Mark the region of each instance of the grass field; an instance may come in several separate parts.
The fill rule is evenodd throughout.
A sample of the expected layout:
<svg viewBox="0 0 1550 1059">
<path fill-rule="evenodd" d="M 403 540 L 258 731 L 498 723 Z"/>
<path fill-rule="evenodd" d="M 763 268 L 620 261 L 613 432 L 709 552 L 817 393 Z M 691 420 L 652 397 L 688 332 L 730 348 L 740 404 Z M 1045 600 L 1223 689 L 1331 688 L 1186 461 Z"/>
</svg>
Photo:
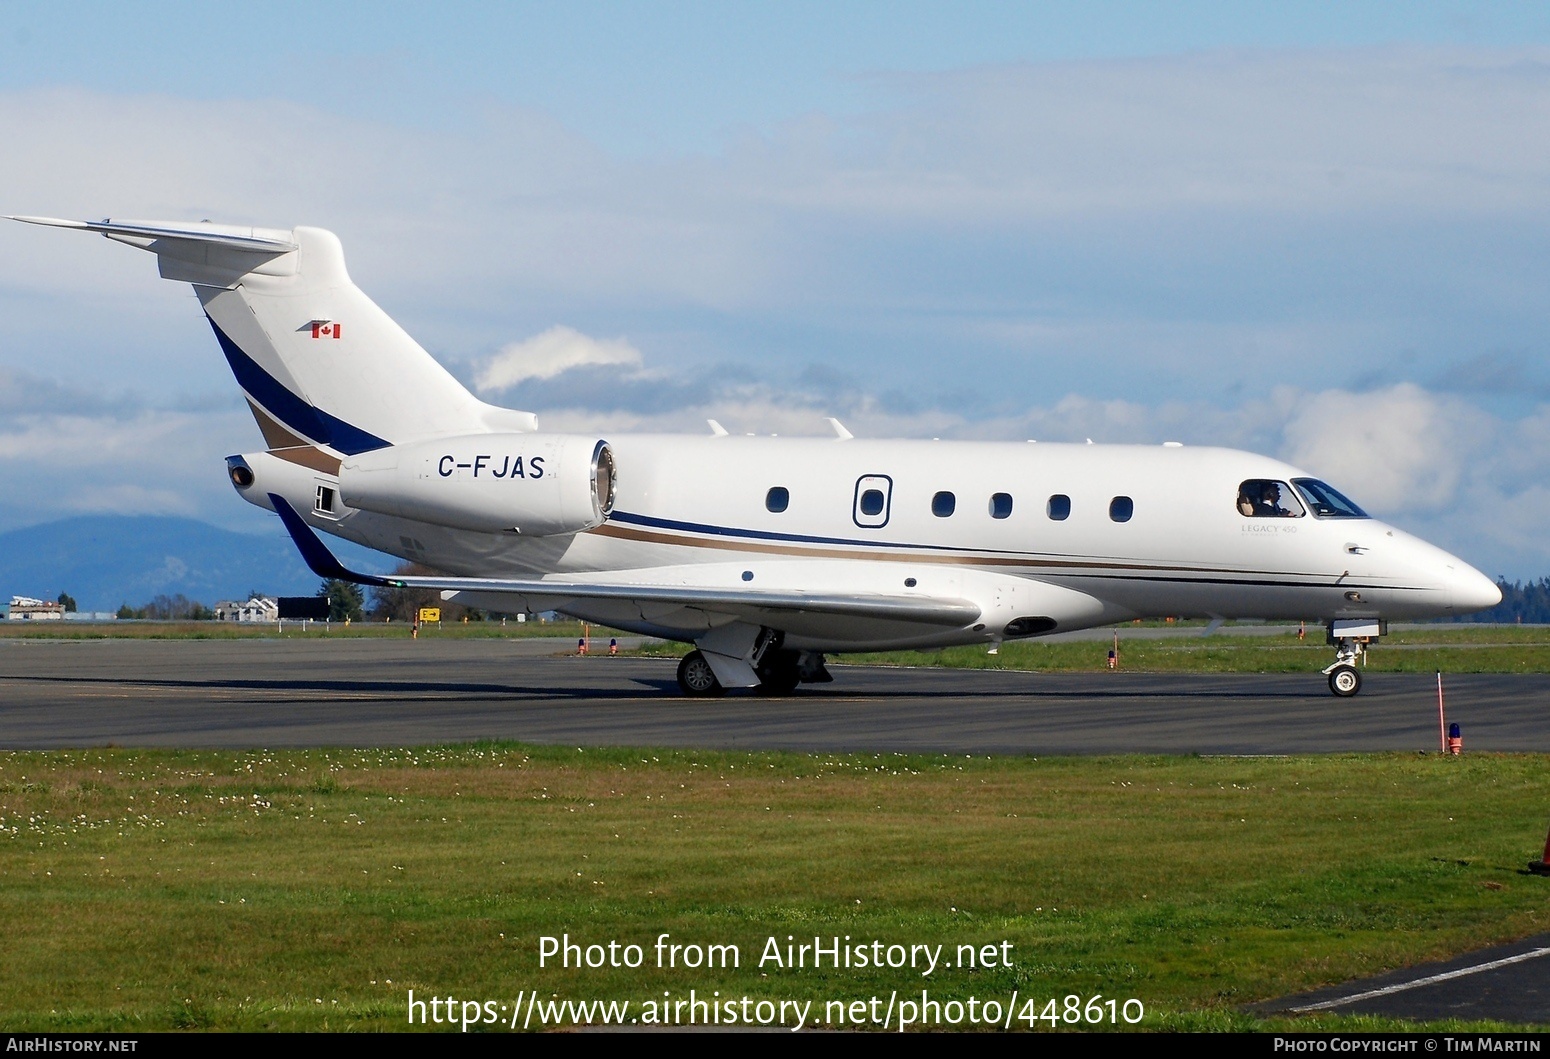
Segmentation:
<svg viewBox="0 0 1550 1059">
<path fill-rule="evenodd" d="M 1463 624 L 1403 626 L 1385 637 L 1368 652 L 1365 668 L 1375 672 L 1550 673 L 1550 628 L 1539 626 L 1474 626 Z M 1334 659 L 1334 649 L 1326 644 L 1322 628 L 1311 629 L 1305 639 L 1298 640 L 1295 628 L 1262 635 L 1184 635 L 1161 639 L 1136 638 L 1132 625 L 1118 627 L 1121 670 L 1143 672 L 1319 672 Z M 1112 640 L 1077 642 L 1037 639 L 1003 643 L 993 656 L 982 646 L 923 651 L 860 653 L 830 656 L 835 662 L 876 665 L 935 666 L 1032 671 L 1084 671 L 1106 669 Z M 643 653 L 682 654 L 680 645 L 666 644 L 644 647 Z"/>
<path fill-rule="evenodd" d="M 1520 870 L 1544 843 L 1550 759 L 1529 755 L 1055 759 L 615 750 L 478 745 L 414 750 L 254 752 L 91 750 L 0 754 L 0 912 L 6 925 L 0 999 L 7 1030 L 406 1029 L 406 993 L 510 1002 L 525 990 L 550 998 L 645 1000 L 688 992 L 825 1002 L 930 989 L 940 999 L 1090 996 L 1144 1001 L 1143 1028 L 1381 1027 L 1393 1024 L 1353 1018 L 1259 1021 L 1239 1012 L 1241 1005 L 1548 929 L 1550 882 Z M 755 966 L 768 938 L 817 936 L 947 946 L 1011 943 L 1012 966 L 978 970 L 788 970 Z M 643 970 L 538 968 L 537 938 L 565 933 L 581 943 L 640 943 L 648 955 Z M 648 954 L 661 932 L 678 942 L 739 945 L 739 969 L 655 970 Z"/>
</svg>

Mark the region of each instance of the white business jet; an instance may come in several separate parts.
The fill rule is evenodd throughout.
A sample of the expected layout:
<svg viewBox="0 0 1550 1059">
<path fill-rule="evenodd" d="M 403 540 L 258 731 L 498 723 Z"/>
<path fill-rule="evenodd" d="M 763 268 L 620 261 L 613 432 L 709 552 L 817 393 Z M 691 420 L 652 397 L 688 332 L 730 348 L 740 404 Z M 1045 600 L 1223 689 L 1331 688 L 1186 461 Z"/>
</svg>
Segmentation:
<svg viewBox="0 0 1550 1059">
<path fill-rule="evenodd" d="M 1222 448 L 861 440 L 832 420 L 834 438 L 738 438 L 713 423 L 706 436 L 558 434 L 541 431 L 536 416 L 478 400 L 351 282 L 338 238 L 316 227 L 281 230 L 200 223 L 77 221 L 17 216 L 22 221 L 92 232 L 155 253 L 163 278 L 191 283 L 262 432 L 267 450 L 227 457 L 228 476 L 241 497 L 278 514 L 315 573 L 365 585 L 434 588 L 447 600 L 501 612 L 558 610 L 578 618 L 694 645 L 677 670 L 683 692 L 699 697 L 752 686 L 773 694 L 829 679 L 824 653 L 986 644 L 1155 616 L 1310 620 L 1325 625 L 1337 656 L 1325 672 L 1336 695 L 1360 690 L 1359 657 L 1391 620 L 1465 614 L 1500 602 L 1497 586 L 1456 557 L 1371 517 L 1329 484 L 1277 460 Z M 345 569 L 315 534 L 318 529 L 444 572 L 449 576 L 369 576 Z"/>
</svg>

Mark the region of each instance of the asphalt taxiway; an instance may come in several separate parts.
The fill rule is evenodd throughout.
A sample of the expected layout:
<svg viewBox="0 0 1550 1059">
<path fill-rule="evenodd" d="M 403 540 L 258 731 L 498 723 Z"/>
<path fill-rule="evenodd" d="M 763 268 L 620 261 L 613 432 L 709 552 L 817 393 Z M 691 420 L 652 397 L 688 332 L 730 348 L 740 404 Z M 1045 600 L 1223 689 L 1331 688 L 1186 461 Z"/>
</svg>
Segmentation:
<svg viewBox="0 0 1550 1059">
<path fill-rule="evenodd" d="M 1250 754 L 1435 749 L 1439 743 L 1434 676 L 1370 673 L 1359 697 L 1330 696 L 1321 674 L 1149 674 L 1102 671 L 1058 674 L 836 666 L 833 684 L 805 686 L 787 699 L 734 692 L 716 700 L 680 697 L 673 659 L 556 656 L 566 645 L 552 640 L 426 640 L 337 639 L 0 641 L 0 747 L 16 749 L 90 746 L 255 747 L 416 745 L 489 739 L 583 745 L 643 745 L 752 749 L 1048 754 L 1165 753 Z M 1448 719 L 1462 724 L 1466 750 L 1550 751 L 1550 675 L 1459 675 L 1446 677 Z"/>
<path fill-rule="evenodd" d="M 1421 1021 L 1465 1020 L 1470 1021 L 1495 1020 L 1512 1024 L 1550 1024 L 1550 935 L 1542 934 L 1512 943 L 1473 952 L 1446 962 L 1407 968 L 1380 976 L 1257 1005 L 1252 1010 L 1264 1013 L 1305 1013 L 1366 1014 Z"/>
</svg>

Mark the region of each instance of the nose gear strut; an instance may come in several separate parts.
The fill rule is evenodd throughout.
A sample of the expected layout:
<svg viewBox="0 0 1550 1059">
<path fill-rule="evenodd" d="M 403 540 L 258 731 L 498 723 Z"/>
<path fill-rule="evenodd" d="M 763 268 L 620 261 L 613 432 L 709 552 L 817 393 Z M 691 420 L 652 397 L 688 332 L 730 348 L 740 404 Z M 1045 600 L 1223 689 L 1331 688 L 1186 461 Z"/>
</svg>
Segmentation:
<svg viewBox="0 0 1550 1059">
<path fill-rule="evenodd" d="M 1337 619 L 1328 624 L 1327 642 L 1336 646 L 1336 661 L 1322 671 L 1328 678 L 1330 690 L 1338 697 L 1350 697 L 1358 693 L 1362 683 L 1361 673 L 1357 667 L 1358 660 L 1365 665 L 1366 647 L 1388 631 L 1386 621 L 1379 619 Z"/>
</svg>

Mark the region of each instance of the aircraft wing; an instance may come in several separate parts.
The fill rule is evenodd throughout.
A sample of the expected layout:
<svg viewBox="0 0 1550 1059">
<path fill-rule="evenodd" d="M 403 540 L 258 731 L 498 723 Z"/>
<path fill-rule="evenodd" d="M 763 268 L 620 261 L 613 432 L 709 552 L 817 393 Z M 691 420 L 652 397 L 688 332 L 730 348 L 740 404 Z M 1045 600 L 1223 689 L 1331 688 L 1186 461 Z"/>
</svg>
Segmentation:
<svg viewBox="0 0 1550 1059">
<path fill-rule="evenodd" d="M 596 620 L 633 621 L 704 630 L 718 625 L 712 615 L 760 624 L 827 625 L 835 619 L 862 619 L 920 627 L 964 627 L 980 619 L 981 607 L 970 600 L 926 595 L 890 595 L 867 592 L 829 592 L 788 589 L 736 588 L 706 584 L 661 583 L 663 571 L 644 570 L 612 572 L 610 581 L 541 579 L 527 580 L 465 577 L 365 575 L 346 569 L 285 499 L 274 493 L 268 496 L 310 568 L 320 577 L 379 587 L 420 588 L 459 594 L 464 602 L 491 609 L 554 610 L 596 615 Z"/>
</svg>

